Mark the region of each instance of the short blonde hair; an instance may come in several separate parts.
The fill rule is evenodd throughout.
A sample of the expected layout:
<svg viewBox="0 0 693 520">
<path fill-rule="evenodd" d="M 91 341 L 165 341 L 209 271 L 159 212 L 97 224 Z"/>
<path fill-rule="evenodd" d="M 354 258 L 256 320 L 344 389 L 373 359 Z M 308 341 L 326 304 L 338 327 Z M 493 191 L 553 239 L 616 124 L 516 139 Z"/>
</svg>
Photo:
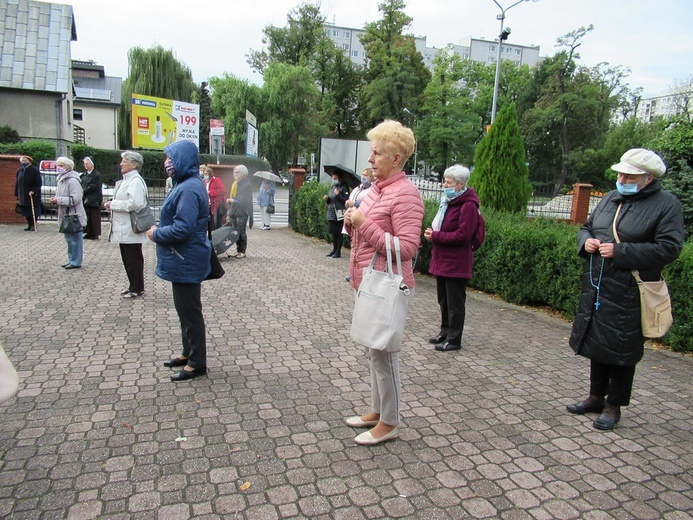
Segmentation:
<svg viewBox="0 0 693 520">
<path fill-rule="evenodd" d="M 415 144 L 415 138 L 412 130 L 406 127 L 397 121 L 391 120 L 385 120 L 368 132 L 367 137 L 370 141 L 378 141 L 383 143 L 386 153 L 393 157 L 397 154 L 400 154 L 402 158 L 399 166 L 403 166 L 414 152 Z"/>
<path fill-rule="evenodd" d="M 368 167 L 369 168 L 365 168 L 362 172 L 362 176 L 366 177 L 371 181 L 373 181 L 375 177 L 374 178 L 374 174 L 372 168 Z"/>
<path fill-rule="evenodd" d="M 63 166 L 69 168 L 70 170 L 74 169 L 74 162 L 70 159 L 62 156 L 57 158 L 55 162 L 57 167 L 58 166 Z"/>
</svg>

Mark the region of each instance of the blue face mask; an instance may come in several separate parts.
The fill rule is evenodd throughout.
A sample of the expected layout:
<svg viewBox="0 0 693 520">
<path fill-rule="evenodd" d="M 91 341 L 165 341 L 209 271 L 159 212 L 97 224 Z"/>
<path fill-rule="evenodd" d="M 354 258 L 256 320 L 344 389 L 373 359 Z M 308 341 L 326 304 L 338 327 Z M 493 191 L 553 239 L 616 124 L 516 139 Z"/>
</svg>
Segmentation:
<svg viewBox="0 0 693 520">
<path fill-rule="evenodd" d="M 616 187 L 619 193 L 623 195 L 630 195 L 638 193 L 638 184 L 624 184 L 617 181 L 616 183 Z"/>
<path fill-rule="evenodd" d="M 362 175 L 361 179 L 361 183 L 364 185 L 370 185 L 370 181 L 367 177 L 363 177 Z"/>
<path fill-rule="evenodd" d="M 449 199 L 451 199 L 464 193 L 467 189 L 468 188 L 464 188 L 458 192 L 453 188 L 444 188 L 444 192 L 445 196 Z"/>
<path fill-rule="evenodd" d="M 339 181 L 337 180 L 333 180 L 332 183 L 333 186 L 337 186 L 339 183 Z"/>
</svg>

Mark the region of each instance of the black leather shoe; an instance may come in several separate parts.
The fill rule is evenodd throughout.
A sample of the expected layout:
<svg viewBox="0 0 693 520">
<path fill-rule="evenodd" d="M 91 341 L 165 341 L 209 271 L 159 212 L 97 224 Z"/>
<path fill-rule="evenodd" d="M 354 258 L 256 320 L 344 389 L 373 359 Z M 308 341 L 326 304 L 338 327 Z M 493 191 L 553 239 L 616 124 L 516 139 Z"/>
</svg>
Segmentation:
<svg viewBox="0 0 693 520">
<path fill-rule="evenodd" d="M 621 416 L 620 411 L 617 411 L 615 418 L 606 413 L 602 413 L 593 423 L 593 426 L 597 429 L 605 431 L 609 431 L 613 430 L 615 426 L 619 421 Z"/>
<path fill-rule="evenodd" d="M 434 346 L 435 350 L 440 351 L 454 351 L 459 350 L 461 349 L 461 345 L 459 345 L 453 344 L 448 341 L 444 341 L 444 342 Z"/>
<path fill-rule="evenodd" d="M 585 406 L 585 400 L 580 402 L 576 403 L 566 406 L 567 411 L 573 414 L 582 415 L 586 413 L 601 413 L 604 408 L 604 403 L 599 404 L 590 406 Z"/>
<path fill-rule="evenodd" d="M 177 372 L 170 376 L 171 381 L 182 381 L 195 378 L 199 376 L 205 375 L 207 371 L 206 367 L 200 367 L 187 372 L 184 368 L 178 372 Z"/>
<path fill-rule="evenodd" d="M 66 264 L 62 264 L 61 267 L 66 268 L 71 264 L 67 263 Z"/>
<path fill-rule="evenodd" d="M 65 267 L 66 270 L 74 269 L 78 269 L 82 267 L 80 266 L 70 264 Z"/>
<path fill-rule="evenodd" d="M 328 254 L 327 253 L 326 257 L 333 257 L 334 253 L 335 252 L 332 252 Z"/>
<path fill-rule="evenodd" d="M 178 357 L 177 357 L 163 363 L 164 368 L 165 367 L 178 367 L 187 365 L 188 358 L 182 359 Z"/>
<path fill-rule="evenodd" d="M 445 342 L 447 335 L 440 334 L 440 335 L 433 337 L 429 338 L 428 341 L 431 345 L 432 344 L 436 345 Z"/>
</svg>

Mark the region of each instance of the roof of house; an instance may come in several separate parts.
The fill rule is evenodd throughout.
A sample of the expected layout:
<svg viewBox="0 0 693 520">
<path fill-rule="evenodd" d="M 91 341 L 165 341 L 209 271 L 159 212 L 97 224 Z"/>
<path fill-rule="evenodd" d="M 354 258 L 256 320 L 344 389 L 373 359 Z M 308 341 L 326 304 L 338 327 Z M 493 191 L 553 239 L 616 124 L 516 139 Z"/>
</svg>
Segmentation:
<svg viewBox="0 0 693 520">
<path fill-rule="evenodd" d="M 0 87 L 66 93 L 71 86 L 70 81 L 71 56 L 70 43 L 77 40 L 76 30 L 72 6 L 48 3 L 31 0 L 0 0 L 0 12 L 6 12 L 5 16 L 0 18 Z"/>
</svg>

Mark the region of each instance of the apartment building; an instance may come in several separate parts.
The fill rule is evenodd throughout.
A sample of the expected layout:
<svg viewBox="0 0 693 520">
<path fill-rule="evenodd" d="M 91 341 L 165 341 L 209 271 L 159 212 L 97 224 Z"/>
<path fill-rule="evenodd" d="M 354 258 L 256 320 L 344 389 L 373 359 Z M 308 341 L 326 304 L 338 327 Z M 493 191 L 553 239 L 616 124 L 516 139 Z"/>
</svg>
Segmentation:
<svg viewBox="0 0 693 520">
<path fill-rule="evenodd" d="M 336 48 L 340 49 L 347 55 L 355 65 L 365 65 L 366 53 L 359 37 L 365 34 L 365 30 L 361 29 L 330 24 L 324 24 L 325 34 L 332 39 Z M 470 36 L 461 41 L 460 44 L 453 44 L 454 52 L 463 59 L 467 59 L 488 64 L 495 64 L 498 56 L 498 41 L 475 38 Z M 541 61 L 540 46 L 503 43 L 501 50 L 501 60 L 511 60 L 518 66 L 526 64 L 533 68 Z M 442 49 L 427 46 L 427 36 L 414 36 L 415 47 L 422 55 L 426 65 L 432 73 L 434 58 Z"/>
</svg>

